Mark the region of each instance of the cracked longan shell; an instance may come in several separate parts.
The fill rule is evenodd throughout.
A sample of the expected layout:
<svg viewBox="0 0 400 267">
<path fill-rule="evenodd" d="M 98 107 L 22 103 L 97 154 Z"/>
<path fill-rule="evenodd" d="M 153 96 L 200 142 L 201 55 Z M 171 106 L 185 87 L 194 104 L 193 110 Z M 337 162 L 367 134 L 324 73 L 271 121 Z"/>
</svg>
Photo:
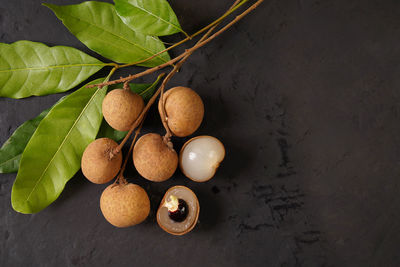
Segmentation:
<svg viewBox="0 0 400 267">
<path fill-rule="evenodd" d="M 203 119 L 204 115 L 204 106 L 203 102 L 201 98 L 196 92 L 189 88 L 185 87 L 175 87 L 168 90 L 164 95 L 164 103 L 168 126 L 174 135 L 180 137 L 184 137 L 193 134 L 199 127 Z M 158 108 L 161 116 L 161 102 L 159 102 Z"/>
<path fill-rule="evenodd" d="M 150 210 L 150 200 L 145 190 L 138 185 L 129 183 L 127 184 L 113 184 L 108 186 L 103 192 L 100 199 L 100 208 L 105 219 L 113 225 L 120 228 L 132 226 L 141 223 L 148 217 Z"/>
<path fill-rule="evenodd" d="M 120 89 L 116 89 L 109 92 L 104 99 L 102 105 L 102 109 L 103 115 L 108 124 L 113 128 L 120 131 L 128 131 L 132 125 L 138 117 L 142 111 L 144 107 L 144 102 L 141 96 L 128 90 Z"/>
<path fill-rule="evenodd" d="M 166 180 L 170 178 L 174 173 L 177 167 L 178 163 L 178 157 L 176 152 L 173 148 L 169 148 L 164 142 L 162 137 L 158 134 L 153 133 L 149 133 L 139 138 L 134 147 L 133 154 L 133 162 L 135 167 L 139 174 L 148 180 L 156 182 L 161 182 Z"/>
<path fill-rule="evenodd" d="M 84 175 L 88 180 L 94 183 L 99 184 L 103 184 L 108 182 L 112 180 L 117 174 L 120 169 L 122 161 L 122 156 L 120 152 L 113 157 L 111 157 L 111 151 L 119 145 L 111 139 L 107 138 L 101 138 L 94 141 L 88 145 L 83 154 L 81 162 L 81 168 Z"/>
</svg>

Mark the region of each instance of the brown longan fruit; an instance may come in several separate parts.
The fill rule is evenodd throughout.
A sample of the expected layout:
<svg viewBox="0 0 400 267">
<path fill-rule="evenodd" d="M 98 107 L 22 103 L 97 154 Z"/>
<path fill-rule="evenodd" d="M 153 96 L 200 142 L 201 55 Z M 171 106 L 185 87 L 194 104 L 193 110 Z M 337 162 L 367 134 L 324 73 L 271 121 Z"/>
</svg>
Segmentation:
<svg viewBox="0 0 400 267">
<path fill-rule="evenodd" d="M 129 183 L 127 184 L 113 184 L 108 186 L 103 192 L 100 199 L 100 208 L 105 219 L 114 226 L 122 228 L 132 226 L 141 223 L 148 217 L 150 210 L 150 200 L 145 190 L 138 185 Z"/>
<path fill-rule="evenodd" d="M 161 182 L 166 180 L 170 178 L 174 173 L 177 167 L 178 163 L 178 157 L 176 151 L 172 148 L 168 147 L 159 134 L 149 133 L 139 138 L 134 147 L 133 154 L 133 162 L 135 167 L 141 176 L 151 181 L 157 182 Z"/>
<path fill-rule="evenodd" d="M 107 138 L 101 138 L 94 141 L 88 145 L 84 152 L 82 157 L 81 164 L 82 171 L 85 177 L 90 181 L 97 184 L 103 184 L 108 182 L 112 180 L 117 174 L 120 169 L 122 162 L 122 157 L 121 153 L 115 154 L 110 153 L 119 145 L 111 139 Z"/>
<path fill-rule="evenodd" d="M 197 130 L 201 123 L 203 119 L 204 115 L 204 105 L 202 100 L 200 96 L 193 90 L 189 88 L 185 87 L 175 87 L 169 90 L 163 95 L 164 100 L 165 112 L 168 119 L 167 122 L 168 126 L 174 135 L 180 137 L 184 137 L 193 134 Z M 162 116 L 161 107 L 161 102 L 160 100 L 158 107 L 161 116 Z"/>
<path fill-rule="evenodd" d="M 142 111 L 144 107 L 144 102 L 141 96 L 128 90 L 120 89 L 116 89 L 109 92 L 104 99 L 102 105 L 102 109 L 103 115 L 108 124 L 113 128 L 120 131 L 128 131 L 132 125 L 138 117 Z"/>
</svg>

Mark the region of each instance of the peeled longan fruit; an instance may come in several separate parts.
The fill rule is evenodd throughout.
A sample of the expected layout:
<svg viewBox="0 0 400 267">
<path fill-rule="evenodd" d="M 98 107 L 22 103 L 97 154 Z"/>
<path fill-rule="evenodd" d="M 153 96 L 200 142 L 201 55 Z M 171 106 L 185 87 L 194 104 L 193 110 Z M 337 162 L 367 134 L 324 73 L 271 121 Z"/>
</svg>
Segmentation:
<svg viewBox="0 0 400 267">
<path fill-rule="evenodd" d="M 179 161 L 180 167 L 185 176 L 196 182 L 204 182 L 210 180 L 215 174 L 220 164 L 223 160 L 225 156 L 225 149 L 223 144 L 217 138 L 210 136 L 199 136 L 191 139 L 186 142 L 181 149 L 179 157 Z"/>
<path fill-rule="evenodd" d="M 204 115 L 204 107 L 203 102 L 201 98 L 196 92 L 189 88 L 185 87 L 175 87 L 165 92 L 164 97 L 164 103 L 166 115 L 168 119 L 167 122 L 170 129 L 174 135 L 180 137 L 184 137 L 190 135 L 196 131 L 200 125 L 203 119 Z M 161 109 L 161 102 L 159 102 L 159 109 L 160 115 L 162 114 Z"/>
<path fill-rule="evenodd" d="M 120 131 L 128 131 L 132 125 L 138 117 L 142 111 L 144 107 L 144 102 L 141 96 L 128 90 L 120 89 L 116 89 L 109 92 L 104 99 L 102 105 L 102 109 L 103 115 L 108 124 L 113 128 Z"/>
<path fill-rule="evenodd" d="M 149 133 L 139 138 L 134 147 L 133 152 L 133 162 L 135 167 L 141 176 L 151 181 L 157 182 L 161 182 L 166 180 L 170 178 L 174 173 L 177 167 L 178 163 L 178 158 L 177 154 L 173 148 L 169 148 L 164 142 L 162 137 L 158 134 L 153 133 Z"/>
<path fill-rule="evenodd" d="M 129 183 L 127 184 L 113 184 L 107 187 L 103 192 L 100 199 L 100 208 L 106 220 L 113 225 L 120 228 L 132 226 L 143 222 L 149 214 L 150 210 L 150 200 L 145 190 L 138 185 Z"/>
<path fill-rule="evenodd" d="M 85 177 L 90 181 L 97 184 L 103 184 L 108 182 L 112 180 L 117 174 L 120 169 L 122 161 L 122 156 L 120 152 L 112 157 L 111 151 L 119 145 L 111 139 L 107 138 L 101 138 L 94 141 L 88 145 L 84 152 L 82 157 L 81 164 L 82 171 Z"/>
</svg>

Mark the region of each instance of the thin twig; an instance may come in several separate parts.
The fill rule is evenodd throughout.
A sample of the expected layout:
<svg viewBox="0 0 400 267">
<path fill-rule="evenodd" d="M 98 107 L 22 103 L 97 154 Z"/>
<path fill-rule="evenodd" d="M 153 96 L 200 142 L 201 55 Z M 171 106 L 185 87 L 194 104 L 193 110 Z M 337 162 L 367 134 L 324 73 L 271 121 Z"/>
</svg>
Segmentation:
<svg viewBox="0 0 400 267">
<path fill-rule="evenodd" d="M 148 61 L 184 43 L 190 40 L 207 30 L 217 25 L 224 19 L 245 3 L 249 1 L 247 0 L 239 0 L 235 2 L 235 3 L 231 8 L 220 17 L 219 18 L 200 30 L 193 34 L 189 36 L 188 36 L 184 39 L 157 53 L 145 59 L 132 63 L 125 64 L 117 66 L 119 67 L 117 68 L 122 68 L 140 64 Z"/>
<path fill-rule="evenodd" d="M 97 87 L 103 87 L 107 85 L 117 84 L 118 83 L 129 82 L 140 77 L 153 73 L 161 69 L 174 64 L 174 63 L 178 61 L 185 56 L 185 53 L 182 54 L 167 62 L 152 68 L 150 68 L 142 72 L 122 78 L 115 80 L 103 83 L 92 85 L 88 85 L 87 88 Z"/>
<path fill-rule="evenodd" d="M 143 120 L 138 128 L 136 129 L 134 138 L 131 144 L 128 152 L 126 156 L 123 164 L 121 168 L 118 176 L 114 183 L 114 184 L 119 183 L 127 184 L 127 182 L 123 175 L 126 168 L 127 163 L 129 158 L 132 153 L 132 151 L 136 142 L 138 135 L 139 135 L 143 125 L 144 120 Z"/>
<path fill-rule="evenodd" d="M 93 87 L 97 86 L 102 87 L 108 85 L 130 81 L 148 74 L 150 74 L 165 67 L 173 64 L 177 62 L 188 54 L 193 52 L 211 41 L 231 27 L 256 8 L 265 0 L 259 0 L 251 6 L 225 26 L 202 42 L 195 45 L 191 48 L 186 50 L 185 52 L 178 56 L 161 65 L 148 69 L 145 71 L 132 75 L 130 75 L 124 78 L 116 80 L 88 86 L 86 87 Z"/>
</svg>

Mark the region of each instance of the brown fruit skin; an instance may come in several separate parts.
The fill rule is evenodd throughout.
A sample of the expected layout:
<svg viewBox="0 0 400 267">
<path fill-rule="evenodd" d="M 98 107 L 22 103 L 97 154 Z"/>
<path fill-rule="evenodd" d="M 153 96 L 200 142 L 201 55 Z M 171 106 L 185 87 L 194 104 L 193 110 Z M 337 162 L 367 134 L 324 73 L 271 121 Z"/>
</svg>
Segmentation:
<svg viewBox="0 0 400 267">
<path fill-rule="evenodd" d="M 135 167 L 141 176 L 151 181 L 157 182 L 161 182 L 166 180 L 170 178 L 174 173 L 177 168 L 178 164 L 178 158 L 177 154 L 175 150 L 170 148 L 164 143 L 163 138 L 159 134 L 149 133 L 139 138 L 135 145 L 133 152 L 133 162 Z"/>
<path fill-rule="evenodd" d="M 103 192 L 100 199 L 100 208 L 106 220 L 113 225 L 120 228 L 132 226 L 141 223 L 148 217 L 150 210 L 150 200 L 145 190 L 137 184 L 113 184 L 108 186 Z"/>
<path fill-rule="evenodd" d="M 128 131 L 132 125 L 138 117 L 142 111 L 144 107 L 144 102 L 141 96 L 132 92 L 128 90 L 120 89 L 116 89 L 109 92 L 104 99 L 102 105 L 102 109 L 103 115 L 108 124 L 113 128 L 120 131 Z"/>
<path fill-rule="evenodd" d="M 84 152 L 82 157 L 81 164 L 82 171 L 85 177 L 90 181 L 97 184 L 103 184 L 108 182 L 112 180 L 117 174 L 120 169 L 122 162 L 122 154 L 120 153 L 116 154 L 111 160 L 110 155 L 111 150 L 117 147 L 119 145 L 111 139 L 107 138 L 101 138 L 94 141 L 88 145 Z"/>
<path fill-rule="evenodd" d="M 164 97 L 164 102 L 166 115 L 168 119 L 167 123 L 170 129 L 174 135 L 180 137 L 184 137 L 193 134 L 199 127 L 203 119 L 204 115 L 204 106 L 203 102 L 201 98 L 196 92 L 189 88 L 185 87 L 175 87 L 165 92 Z M 161 105 L 159 101 L 158 108 L 161 116 Z"/>
</svg>

